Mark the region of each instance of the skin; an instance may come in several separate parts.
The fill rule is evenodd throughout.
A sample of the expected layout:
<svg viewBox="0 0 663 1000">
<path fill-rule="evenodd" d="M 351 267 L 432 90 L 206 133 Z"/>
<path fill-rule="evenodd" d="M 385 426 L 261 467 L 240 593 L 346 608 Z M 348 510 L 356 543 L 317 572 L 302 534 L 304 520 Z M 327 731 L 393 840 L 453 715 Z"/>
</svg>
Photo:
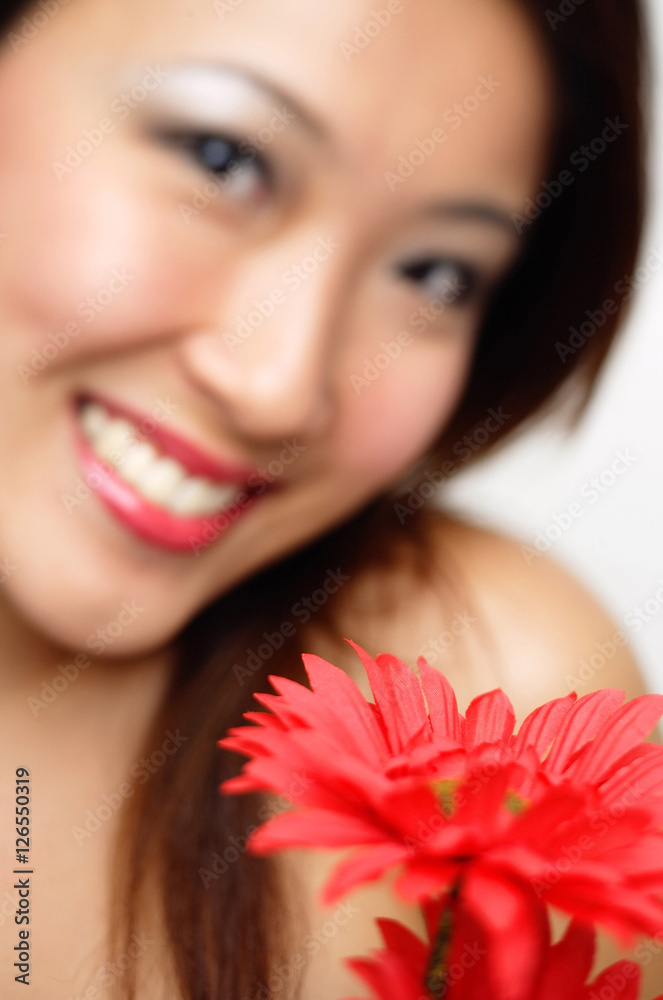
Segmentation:
<svg viewBox="0 0 663 1000">
<path fill-rule="evenodd" d="M 412 313 L 431 304 L 431 288 L 397 276 L 394 265 L 433 256 L 468 259 L 488 284 L 500 278 L 519 248 L 509 217 L 538 186 L 547 130 L 549 93 L 537 48 L 516 8 L 476 1 L 485 26 L 478 31 L 462 4 L 417 3 L 379 42 L 348 61 L 341 51 L 364 7 L 342 14 L 326 3 L 313 19 L 294 2 L 275 20 L 265 2 L 250 1 L 222 20 L 207 3 L 193 3 L 191 16 L 150 2 L 113 5 L 73 0 L 34 41 L 7 57 L 0 72 L 0 101 L 5 129 L 0 148 L 1 213 L 10 258 L 0 289 L 5 358 L 2 388 L 6 415 L 0 451 L 13 480 L 0 509 L 0 549 L 16 567 L 5 590 L 16 611 L 53 642 L 74 648 L 115 616 L 123 600 L 135 599 L 145 610 L 111 651 L 130 656 L 163 645 L 204 604 L 251 573 L 344 519 L 401 474 L 434 438 L 460 395 L 482 302 L 447 308 L 368 389 L 357 391 L 351 380 L 404 329 Z M 61 494 L 72 493 L 81 470 L 72 448 L 68 405 L 80 388 L 117 398 L 148 415 L 160 398 L 176 405 L 169 424 L 221 459 L 265 466 L 294 438 L 305 450 L 251 514 L 197 558 L 172 555 L 145 545 L 111 519 L 96 496 L 68 512 Z M 281 178 L 274 193 L 245 171 L 249 197 L 221 195 L 191 219 L 181 212 L 208 178 L 194 159 L 150 134 L 174 123 L 178 106 L 189 130 L 201 127 L 185 72 L 148 96 L 71 174 L 55 175 L 68 147 L 111 113 L 114 99 L 144 77 L 146 68 L 184 63 L 242 66 L 295 95 L 316 124 L 312 131 L 301 114 L 264 150 Z M 500 86 L 407 180 L 391 191 L 383 176 L 442 122 L 444 113 L 491 75 Z M 78 305 L 107 285 L 114 268 L 136 276 L 40 374 L 24 382 L 18 370 L 77 314 Z M 240 127 L 253 134 L 284 104 L 263 90 L 239 97 L 210 69 L 203 82 L 212 89 L 213 123 L 219 131 Z M 339 247 L 240 347 L 223 337 L 278 287 L 287 268 L 309 256 L 321 236 Z M 434 215 L 439 201 L 476 202 L 506 216 L 506 222 Z M 449 31 L 471 55 L 439 66 L 439 38 Z M 406 88 L 391 68 L 416 48 L 418 55 Z M 320 19 L 330 26 L 323 46 L 316 34 Z M 499 31 L 505 45 L 494 52 L 490 32 Z"/>
<path fill-rule="evenodd" d="M 552 97 L 544 53 L 518 6 L 504 0 L 419 0 L 406 6 L 367 49 L 348 55 L 356 30 L 371 18 L 372 5 L 288 0 L 277 11 L 265 0 L 246 0 L 222 18 L 208 2 L 70 0 L 28 44 L 6 49 L 0 65 L 0 217 L 6 237 L 0 288 L 2 336 L 0 460 L 0 554 L 9 570 L 0 590 L 0 649 L 4 745 L 1 817 L 13 815 L 7 793 L 19 762 L 33 773 L 34 869 L 40 871 L 40 914 L 31 936 L 40 957 L 32 975 L 37 995 L 58 1000 L 84 990 L 102 964 L 110 856 L 117 816 L 79 845 L 71 830 L 131 773 L 145 727 L 169 676 L 169 641 L 201 607 L 251 574 L 340 522 L 401 476 L 434 439 L 462 391 L 485 298 L 519 252 L 510 217 L 538 188 L 545 165 Z M 139 540 L 113 518 L 95 494 L 69 512 L 63 502 L 81 474 L 72 439 L 70 402 L 82 390 L 109 396 L 149 415 L 160 399 L 172 403 L 171 426 L 221 459 L 265 466 L 293 439 L 304 450 L 244 520 L 200 555 L 170 555 Z M 251 167 L 192 215 L 195 193 L 209 179 L 201 163 L 162 135 L 170 129 L 257 134 L 285 102 L 248 78 L 257 74 L 289 96 L 297 117 L 269 138 L 264 151 L 276 179 L 272 186 Z M 422 333 L 410 330 L 412 313 L 429 306 L 440 284 L 406 280 L 396 266 L 423 259 L 462 261 L 476 271 L 485 294 L 447 307 Z M 143 611 L 46 711 L 31 712 L 28 699 L 117 615 L 123 601 L 134 601 Z M 20 376 L 51 334 L 79 317 L 79 304 L 104 289 L 116 268 L 131 275 L 125 288 L 35 377 Z M 336 245 L 319 267 L 240 345 L 224 336 L 283 283 L 283 273 L 309 255 L 320 237 Z M 481 76 L 500 85 L 402 183 L 388 184 L 386 175 L 439 127 L 447 111 L 474 94 Z M 306 989 L 317 998 L 355 989 L 339 960 L 364 948 L 354 924 L 311 970 Z M 152 66 L 169 70 L 168 78 L 122 120 L 112 109 Z M 352 379 L 404 330 L 412 341 L 374 382 L 358 391 Z M 71 172 L 62 168 L 67 150 L 110 115 L 114 126 Z M 145 998 L 153 994 L 164 956 L 155 942 L 143 962 Z M 403 642 L 407 613 L 381 631 L 380 645 Z M 303 897 L 311 897 L 318 875 L 303 865 Z M 12 950 L 15 927 L 7 919 L 0 927 L 4 948 Z M 439 605 L 416 642 L 439 632 Z M 204 101 L 183 66 L 196 67 Z M 3 997 L 22 996 L 21 986 L 5 983 Z M 371 935 L 371 906 L 365 908 L 362 934 Z M 514 642 L 509 627 L 499 625 L 506 649 Z M 376 895 L 376 913 L 387 913 L 385 896 Z M 11 825 L 3 828 L 2 845 L 11 843 Z M 449 211 L 460 203 L 473 205 L 472 212 Z M 482 688 L 491 672 L 478 666 Z M 376 610 L 372 626 L 387 625 Z"/>
</svg>

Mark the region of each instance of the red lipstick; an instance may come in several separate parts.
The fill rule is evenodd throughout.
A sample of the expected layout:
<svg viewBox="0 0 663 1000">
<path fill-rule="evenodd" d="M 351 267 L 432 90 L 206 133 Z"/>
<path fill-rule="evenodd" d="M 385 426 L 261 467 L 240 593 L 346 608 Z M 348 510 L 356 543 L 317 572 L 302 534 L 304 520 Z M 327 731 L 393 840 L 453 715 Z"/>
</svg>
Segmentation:
<svg viewBox="0 0 663 1000">
<path fill-rule="evenodd" d="M 216 459 L 177 433 L 166 429 L 148 416 L 143 416 L 129 407 L 97 396 L 87 395 L 78 399 L 74 412 L 74 434 L 77 452 L 86 483 L 98 496 L 108 511 L 126 528 L 143 541 L 169 552 L 197 555 L 212 544 L 247 513 L 268 487 L 260 479 L 256 468 Z M 83 432 L 80 423 L 80 408 L 85 403 L 97 403 L 112 417 L 126 419 L 136 428 L 139 437 L 152 443 L 165 457 L 177 460 L 187 471 L 188 475 L 206 477 L 217 485 L 237 485 L 237 496 L 217 512 L 191 517 L 178 515 L 148 500 L 118 474 L 111 463 L 99 457 Z"/>
</svg>

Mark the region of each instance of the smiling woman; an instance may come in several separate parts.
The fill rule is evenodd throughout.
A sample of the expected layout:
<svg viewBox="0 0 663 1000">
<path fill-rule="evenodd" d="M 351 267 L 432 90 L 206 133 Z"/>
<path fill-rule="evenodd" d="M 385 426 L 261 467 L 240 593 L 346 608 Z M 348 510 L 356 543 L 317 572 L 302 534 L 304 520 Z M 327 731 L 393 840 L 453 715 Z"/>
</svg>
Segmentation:
<svg viewBox="0 0 663 1000">
<path fill-rule="evenodd" d="M 319 2 L 129 0 L 7 5 L 0 65 L 0 225 L 3 231 L 0 313 L 2 328 L 0 554 L 10 568 L 0 594 L 5 767 L 27 766 L 32 777 L 36 872 L 42 874 L 33 981 L 40 996 L 230 998 L 294 995 L 300 971 L 307 997 L 334 1000 L 358 987 L 340 959 L 376 943 L 371 917 L 389 906 L 379 890 L 361 898 L 361 918 L 338 923 L 283 986 L 264 986 L 298 949 L 295 927 L 311 928 L 320 873 L 308 856 L 283 866 L 245 854 L 247 832 L 271 805 L 257 796 L 227 801 L 216 790 L 240 765 L 215 743 L 243 715 L 271 672 L 300 678 L 299 651 L 336 651 L 342 634 L 415 658 L 419 646 L 453 634 L 454 655 L 444 667 L 467 698 L 508 677 L 517 708 L 559 693 L 565 665 L 611 627 L 593 603 L 553 567 L 527 568 L 508 541 L 481 534 L 427 509 L 448 469 L 490 449 L 549 401 L 571 374 L 585 398 L 617 326 L 615 314 L 562 365 L 551 362 L 555 343 L 590 303 L 602 301 L 635 257 L 642 206 L 638 5 L 622 0 L 589 0 L 554 31 L 539 0 L 416 0 L 384 9 Z M 611 120 L 624 121 L 623 132 L 584 170 L 573 159 Z M 611 666 L 630 693 L 639 686 L 626 653 Z M 18 996 L 20 984 L 6 983 L 2 996 Z"/>
</svg>

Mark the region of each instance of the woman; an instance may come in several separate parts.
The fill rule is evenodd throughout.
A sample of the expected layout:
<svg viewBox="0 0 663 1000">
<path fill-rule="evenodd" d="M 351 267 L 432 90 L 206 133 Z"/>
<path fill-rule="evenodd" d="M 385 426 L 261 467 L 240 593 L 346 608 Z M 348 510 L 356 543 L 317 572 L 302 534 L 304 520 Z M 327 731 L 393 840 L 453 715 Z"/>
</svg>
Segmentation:
<svg viewBox="0 0 663 1000">
<path fill-rule="evenodd" d="M 317 651 L 358 674 L 341 636 L 413 659 L 425 648 L 464 698 L 502 684 L 521 710 L 565 692 L 564 676 L 613 626 L 572 580 L 541 559 L 529 567 L 517 546 L 424 510 L 449 470 L 493 446 L 548 401 L 571 373 L 587 391 L 609 346 L 617 315 L 561 364 L 553 345 L 634 263 L 641 210 L 637 5 L 589 0 L 569 14 L 505 0 L 362 4 L 175 1 L 44 0 L 8 10 L 0 69 L 0 216 L 2 220 L 3 404 L 0 554 L 5 561 L 2 601 L 5 815 L 13 815 L 14 769 L 31 771 L 34 895 L 31 981 L 40 997 L 252 997 L 290 994 L 301 975 L 305 996 L 332 999 L 357 991 L 341 960 L 377 942 L 372 918 L 391 910 L 416 927 L 416 915 L 390 902 L 386 887 L 358 895 L 330 919 L 313 908 L 323 861 L 293 853 L 286 867 L 246 857 L 245 832 L 267 814 L 262 801 L 220 798 L 217 785 L 240 765 L 214 745 L 276 672 L 300 678 L 299 651 Z M 640 686 L 628 653 L 621 649 L 596 682 L 637 693 Z M 10 918 L 1 929 L 8 954 L 18 930 Z M 3 997 L 23 996 L 13 977 L 3 984 Z"/>
</svg>

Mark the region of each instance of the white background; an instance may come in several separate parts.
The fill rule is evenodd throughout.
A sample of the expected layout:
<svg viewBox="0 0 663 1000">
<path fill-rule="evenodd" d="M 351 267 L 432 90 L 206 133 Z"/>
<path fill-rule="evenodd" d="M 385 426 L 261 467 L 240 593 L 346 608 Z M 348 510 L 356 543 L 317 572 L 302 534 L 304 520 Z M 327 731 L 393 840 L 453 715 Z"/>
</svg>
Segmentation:
<svg viewBox="0 0 663 1000">
<path fill-rule="evenodd" d="M 484 525 L 495 527 L 532 543 L 540 530 L 555 535 L 554 520 L 574 502 L 581 504 L 582 512 L 551 546 L 548 553 L 571 569 L 597 596 L 628 635 L 651 690 L 663 691 L 663 267 L 657 265 L 632 302 L 632 308 L 588 412 L 570 438 L 549 422 L 525 434 L 492 457 L 459 475 L 448 485 L 444 502 Z M 663 254 L 663 3 L 651 0 L 649 6 L 650 44 L 653 50 L 654 80 L 651 143 L 649 220 L 640 255 L 645 262 L 653 246 Z M 617 454 L 627 449 L 636 460 L 594 504 L 581 492 L 585 483 L 609 470 Z M 647 604 L 646 623 L 637 610 Z M 641 626 L 627 625 L 636 615 Z"/>
</svg>

